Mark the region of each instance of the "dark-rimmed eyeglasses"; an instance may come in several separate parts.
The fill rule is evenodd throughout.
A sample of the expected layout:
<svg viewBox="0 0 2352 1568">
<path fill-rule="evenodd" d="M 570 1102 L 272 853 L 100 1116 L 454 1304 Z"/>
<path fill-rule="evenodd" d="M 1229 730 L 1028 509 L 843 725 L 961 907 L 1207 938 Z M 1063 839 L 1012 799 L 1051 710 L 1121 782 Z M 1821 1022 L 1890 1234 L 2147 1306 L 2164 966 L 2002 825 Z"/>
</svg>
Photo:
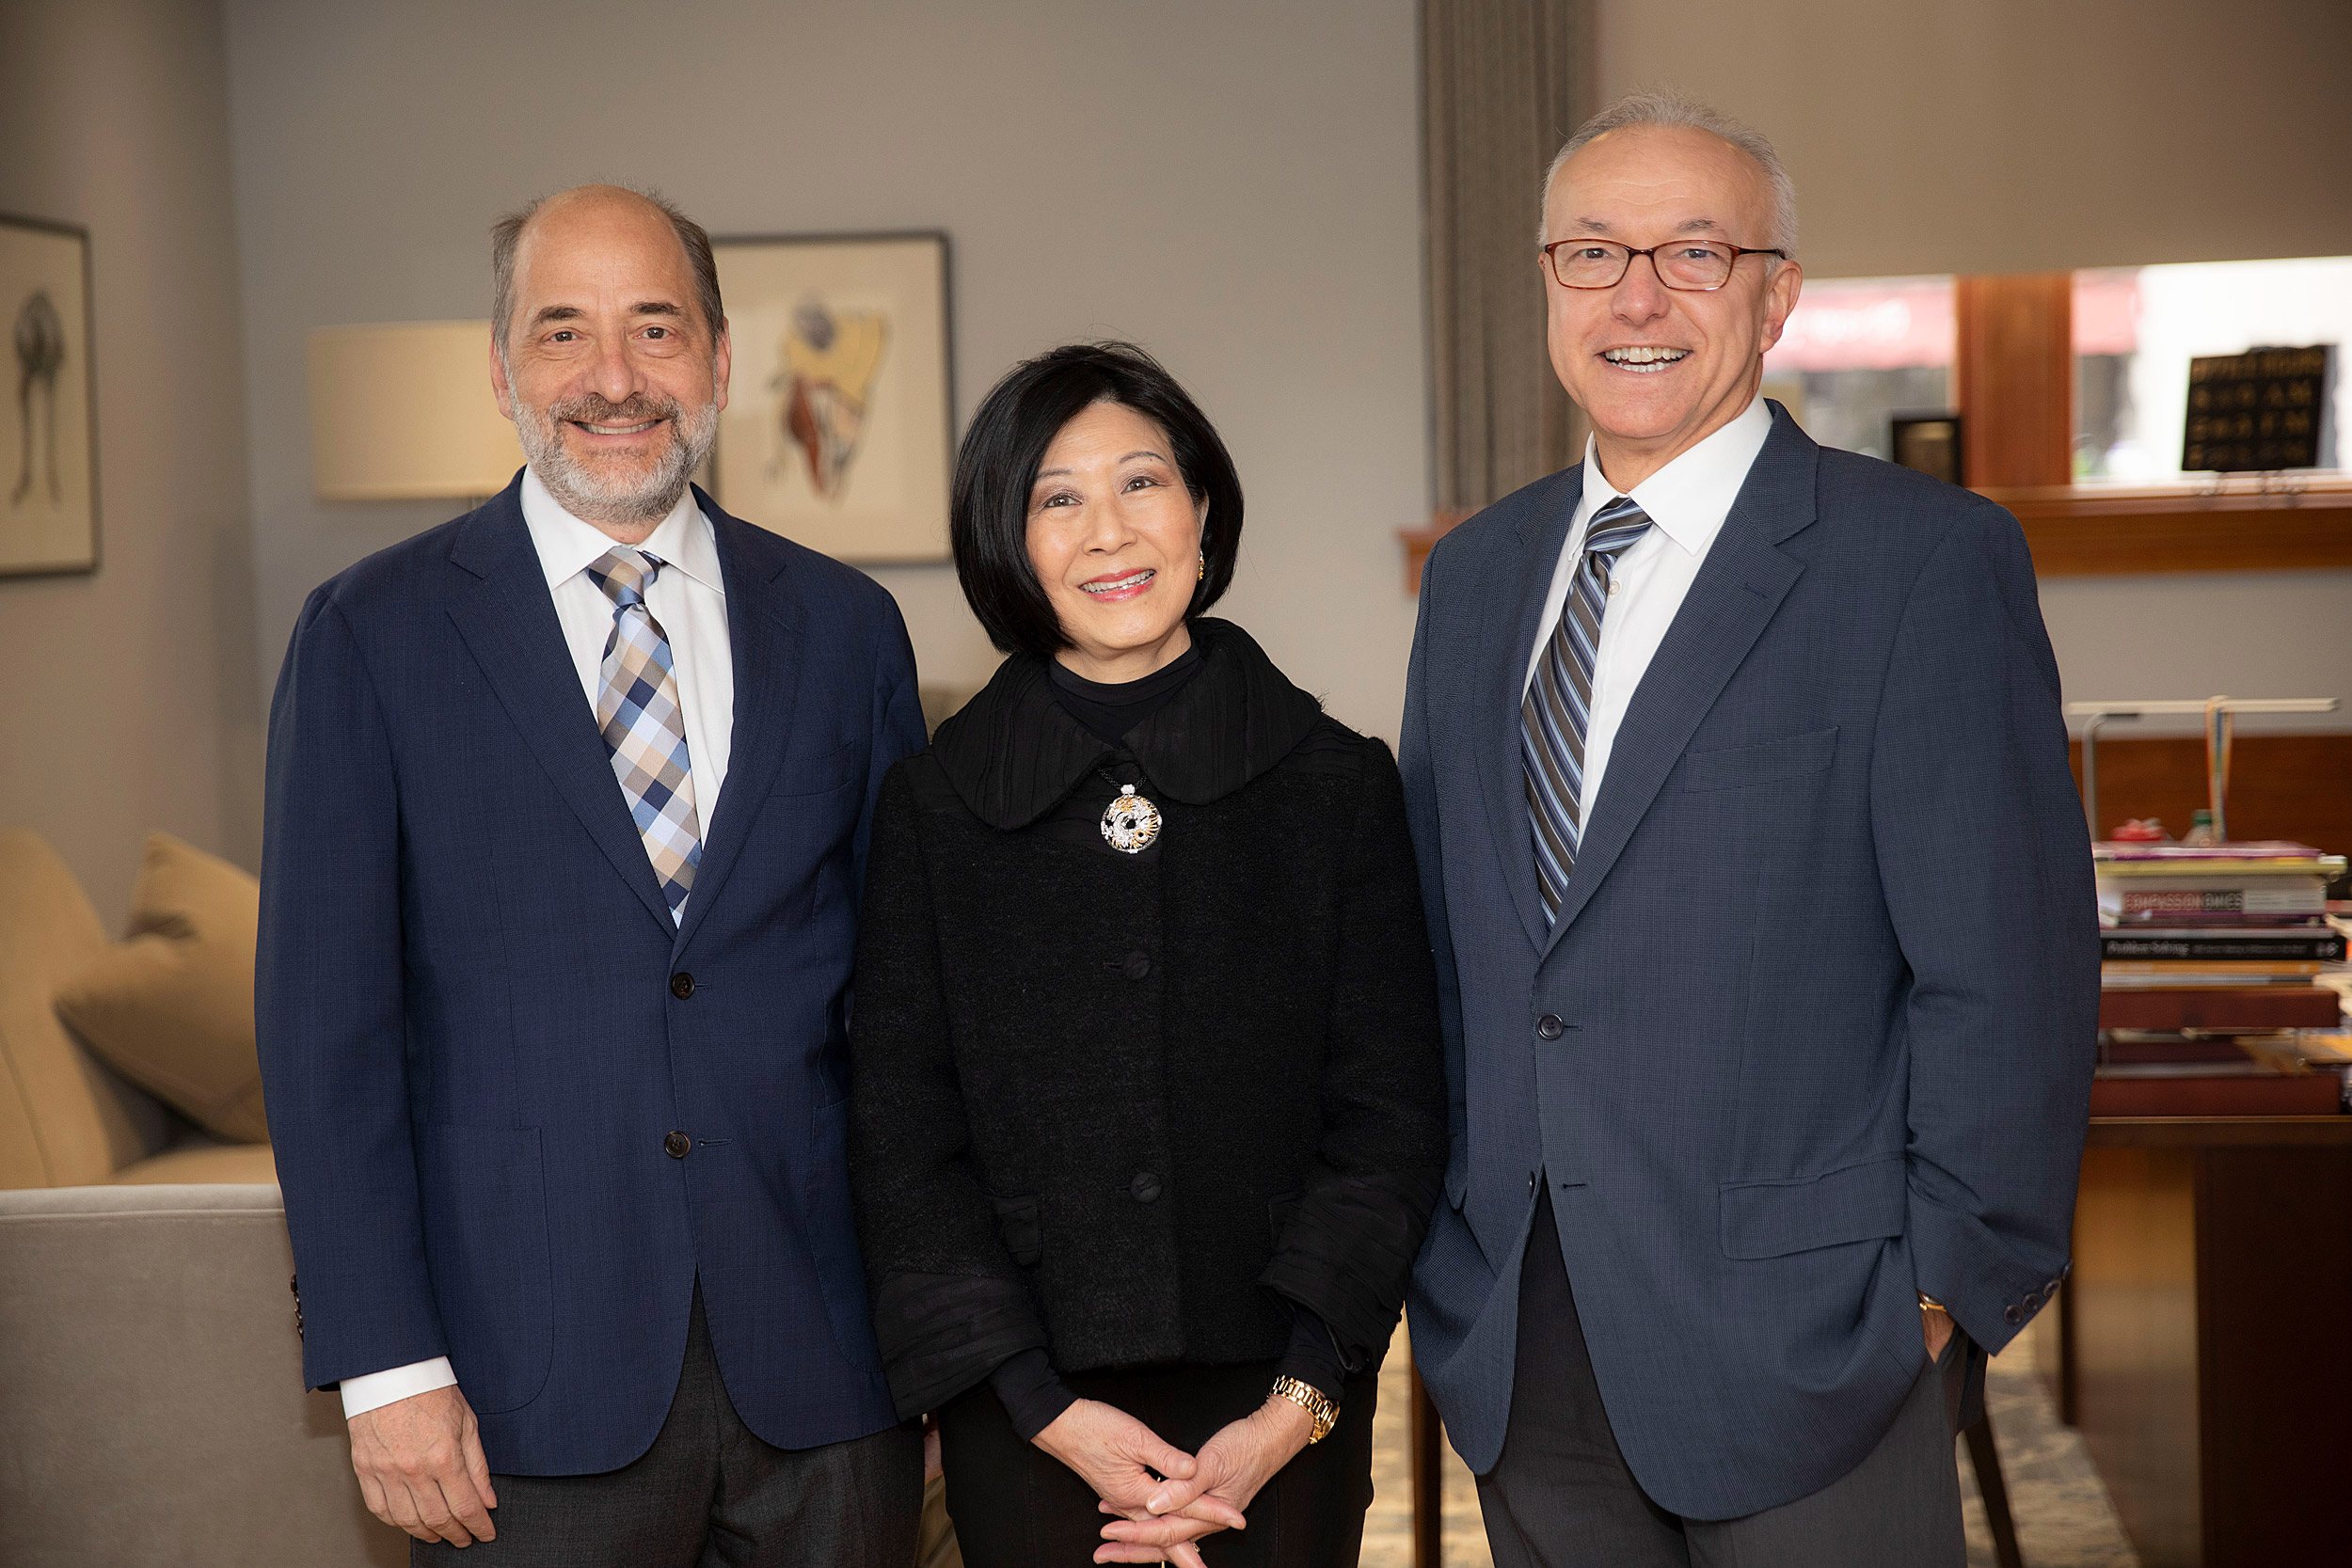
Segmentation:
<svg viewBox="0 0 2352 1568">
<path fill-rule="evenodd" d="M 1581 237 L 1549 243 L 1541 247 L 1549 274 L 1560 286 L 1572 289 L 1596 290 L 1613 288 L 1625 277 L 1635 257 L 1649 257 L 1661 284 L 1670 290 L 1710 293 L 1729 282 L 1739 258 L 1751 253 L 1788 259 L 1784 248 L 1746 247 L 1717 241 L 1686 239 L 1640 250 L 1607 239 Z"/>
</svg>

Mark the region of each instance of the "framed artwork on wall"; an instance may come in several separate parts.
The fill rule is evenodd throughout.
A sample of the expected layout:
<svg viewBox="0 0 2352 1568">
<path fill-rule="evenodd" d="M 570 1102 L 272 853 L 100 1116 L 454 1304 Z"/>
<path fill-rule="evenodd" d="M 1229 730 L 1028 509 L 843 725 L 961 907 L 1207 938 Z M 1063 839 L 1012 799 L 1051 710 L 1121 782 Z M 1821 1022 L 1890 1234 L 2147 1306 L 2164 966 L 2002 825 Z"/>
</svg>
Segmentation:
<svg viewBox="0 0 2352 1568">
<path fill-rule="evenodd" d="M 1957 486 L 1964 483 L 1962 418 L 1959 414 L 1897 415 L 1890 418 L 1892 459 L 1898 464 Z"/>
<path fill-rule="evenodd" d="M 944 231 L 727 238 L 713 242 L 733 344 L 730 402 L 722 418 L 712 468 L 715 499 L 729 512 L 838 559 L 866 564 L 945 561 L 952 436 L 948 243 Z"/>
<path fill-rule="evenodd" d="M 0 576 L 89 572 L 97 566 L 97 478 L 88 234 L 79 227 L 0 214 L 0 314 L 11 351 L 0 382 Z"/>
</svg>

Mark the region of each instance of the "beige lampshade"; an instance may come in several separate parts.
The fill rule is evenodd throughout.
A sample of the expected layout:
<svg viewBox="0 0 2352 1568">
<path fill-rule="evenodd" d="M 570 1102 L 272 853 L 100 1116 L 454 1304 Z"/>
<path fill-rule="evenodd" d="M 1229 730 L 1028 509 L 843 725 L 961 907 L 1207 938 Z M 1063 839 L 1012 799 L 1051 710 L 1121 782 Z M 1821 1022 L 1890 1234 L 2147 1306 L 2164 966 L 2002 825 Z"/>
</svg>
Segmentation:
<svg viewBox="0 0 2352 1568">
<path fill-rule="evenodd" d="M 488 324 L 485 320 L 349 325 L 315 329 L 309 334 L 309 374 L 315 491 L 322 500 L 483 498 L 503 490 L 524 460 L 512 425 L 499 411 L 490 381 Z"/>
</svg>

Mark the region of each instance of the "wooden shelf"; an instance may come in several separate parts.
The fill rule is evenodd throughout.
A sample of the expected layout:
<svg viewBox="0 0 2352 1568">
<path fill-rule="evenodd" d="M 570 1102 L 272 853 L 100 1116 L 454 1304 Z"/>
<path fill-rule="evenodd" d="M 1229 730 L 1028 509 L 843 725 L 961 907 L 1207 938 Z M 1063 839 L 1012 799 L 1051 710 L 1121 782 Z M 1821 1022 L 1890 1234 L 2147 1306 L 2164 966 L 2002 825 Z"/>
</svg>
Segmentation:
<svg viewBox="0 0 2352 1568">
<path fill-rule="evenodd" d="M 2042 576 L 2352 568 L 2352 477 L 2329 475 L 2273 480 L 2267 486 L 2253 479 L 2139 488 L 2084 485 L 1985 489 L 1980 492 L 2017 515 Z"/>
<path fill-rule="evenodd" d="M 2062 486 L 1985 488 L 1979 491 L 2018 515 L 2041 576 L 2330 569 L 2352 568 L 2352 476 L 2331 474 L 2271 482 L 2267 488 L 2252 479 L 2153 487 Z M 1404 550 L 1406 592 L 1417 594 L 1422 564 L 1435 542 L 1470 514 L 1441 511 L 1429 527 L 1396 531 Z"/>
<path fill-rule="evenodd" d="M 2113 1148 L 2276 1147 L 2317 1145 L 2352 1145 L 2352 1115 L 2325 1116 L 2134 1117 L 2091 1117 L 2086 1140 L 2090 1147 Z"/>
</svg>

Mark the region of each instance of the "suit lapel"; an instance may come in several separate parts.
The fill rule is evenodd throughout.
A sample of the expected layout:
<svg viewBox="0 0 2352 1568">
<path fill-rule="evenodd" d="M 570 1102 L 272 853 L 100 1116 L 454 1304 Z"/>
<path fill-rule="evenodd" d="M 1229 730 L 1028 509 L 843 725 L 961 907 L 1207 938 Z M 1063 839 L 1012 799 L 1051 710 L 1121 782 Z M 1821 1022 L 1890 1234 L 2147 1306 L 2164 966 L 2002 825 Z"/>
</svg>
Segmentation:
<svg viewBox="0 0 2352 1568">
<path fill-rule="evenodd" d="M 1546 943 L 1545 918 L 1536 879 L 1522 754 L 1521 682 L 1539 635 L 1545 600 L 1581 492 L 1581 465 L 1563 471 L 1531 504 L 1519 526 L 1517 597 L 1506 612 L 1485 617 L 1479 632 L 1480 644 L 1468 667 L 1472 673 L 1471 736 L 1490 825 L 1508 889 L 1532 942 L 1540 950 Z M 1500 691 L 1488 685 L 1497 671 L 1502 675 Z"/>
<path fill-rule="evenodd" d="M 541 565 L 521 514 L 519 479 L 461 527 L 450 559 L 482 580 L 448 607 L 448 612 L 508 716 L 598 848 L 666 930 L 675 927 L 579 681 Z"/>
<path fill-rule="evenodd" d="M 1802 563 L 1775 546 L 1814 519 L 1818 447 L 1783 414 L 1775 413 L 1774 426 L 1630 702 L 1617 733 L 1549 940 L 1540 944 L 1547 955 L 1584 908 L 1625 847 L 1694 731 L 1753 646 L 1803 571 Z"/>
<path fill-rule="evenodd" d="M 691 939 L 734 868 L 787 749 L 799 689 L 802 633 L 787 578 L 790 547 L 778 536 L 724 514 L 697 487 L 696 499 L 712 523 L 725 592 L 734 688 L 729 767 L 714 810 L 704 825 L 704 852 L 676 937 L 680 952 Z"/>
</svg>

